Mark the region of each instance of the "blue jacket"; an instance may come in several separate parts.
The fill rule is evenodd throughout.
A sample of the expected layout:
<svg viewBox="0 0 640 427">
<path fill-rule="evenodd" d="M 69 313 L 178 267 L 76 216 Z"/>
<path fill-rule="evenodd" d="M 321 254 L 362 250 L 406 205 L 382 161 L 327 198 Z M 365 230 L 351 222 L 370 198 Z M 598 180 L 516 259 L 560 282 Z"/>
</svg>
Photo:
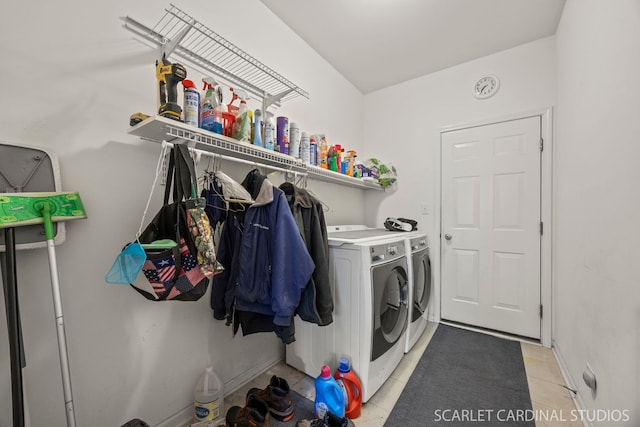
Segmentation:
<svg viewBox="0 0 640 427">
<path fill-rule="evenodd" d="M 300 301 L 303 290 L 310 279 L 315 267 L 294 219 L 283 191 L 275 187 L 264 177 L 253 171 L 251 179 L 246 179 L 243 183 L 256 202 L 249 206 L 241 221 L 226 221 L 225 228 L 231 227 L 222 235 L 217 258 L 229 272 L 229 276 L 224 298 L 228 316 L 235 310 L 251 312 L 272 316 L 274 326 L 288 327 L 293 324 L 293 317 Z"/>
</svg>

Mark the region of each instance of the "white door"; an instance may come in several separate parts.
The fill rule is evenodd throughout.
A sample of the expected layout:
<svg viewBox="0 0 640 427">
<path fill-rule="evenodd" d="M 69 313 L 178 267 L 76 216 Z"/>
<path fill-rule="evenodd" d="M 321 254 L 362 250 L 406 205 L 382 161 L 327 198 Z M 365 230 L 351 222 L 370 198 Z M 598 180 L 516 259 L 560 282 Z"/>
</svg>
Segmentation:
<svg viewBox="0 0 640 427">
<path fill-rule="evenodd" d="M 532 117 L 442 133 L 442 157 L 441 284 L 441 318 L 518 335 L 539 339 L 541 327 L 540 306 L 541 277 L 540 270 L 541 232 L 541 117 Z"/>
</svg>

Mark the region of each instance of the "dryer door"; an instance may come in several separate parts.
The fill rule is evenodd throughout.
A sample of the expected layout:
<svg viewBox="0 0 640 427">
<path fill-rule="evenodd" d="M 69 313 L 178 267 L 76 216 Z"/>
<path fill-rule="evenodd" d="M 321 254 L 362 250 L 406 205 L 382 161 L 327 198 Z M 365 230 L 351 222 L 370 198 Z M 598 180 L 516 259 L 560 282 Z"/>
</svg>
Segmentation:
<svg viewBox="0 0 640 427">
<path fill-rule="evenodd" d="M 427 310 L 430 298 L 431 290 L 431 266 L 428 249 L 413 254 L 413 275 L 414 279 L 413 288 L 413 305 L 411 308 L 411 321 L 413 322 L 420 318 Z"/>
<path fill-rule="evenodd" d="M 408 283 L 405 258 L 372 267 L 371 272 L 373 292 L 373 322 L 374 326 L 372 348 L 371 361 L 375 360 L 383 354 L 390 348 L 402 337 L 407 325 L 408 309 L 407 305 L 408 289 Z"/>
</svg>

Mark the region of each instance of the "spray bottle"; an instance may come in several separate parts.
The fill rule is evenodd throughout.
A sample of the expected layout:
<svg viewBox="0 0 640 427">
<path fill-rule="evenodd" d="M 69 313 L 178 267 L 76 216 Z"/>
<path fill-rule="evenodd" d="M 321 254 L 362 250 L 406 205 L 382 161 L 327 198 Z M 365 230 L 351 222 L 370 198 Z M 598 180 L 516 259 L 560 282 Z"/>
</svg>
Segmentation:
<svg viewBox="0 0 640 427">
<path fill-rule="evenodd" d="M 238 140 L 247 142 L 251 140 L 251 121 L 246 101 L 247 95 L 243 94 L 245 96 L 240 98 L 241 99 L 239 108 L 237 116 L 234 121 L 232 129 L 232 137 Z"/>
<path fill-rule="evenodd" d="M 185 123 L 197 127 L 199 126 L 200 114 L 200 95 L 193 81 L 184 79 L 182 82 L 184 89 L 184 106 L 183 110 Z"/>
<path fill-rule="evenodd" d="M 203 89 L 205 92 L 200 110 L 200 128 L 214 132 L 214 108 L 219 105 L 220 101 L 217 91 L 214 89 L 217 83 L 212 77 L 206 77 L 202 79 L 204 84 Z"/>
</svg>

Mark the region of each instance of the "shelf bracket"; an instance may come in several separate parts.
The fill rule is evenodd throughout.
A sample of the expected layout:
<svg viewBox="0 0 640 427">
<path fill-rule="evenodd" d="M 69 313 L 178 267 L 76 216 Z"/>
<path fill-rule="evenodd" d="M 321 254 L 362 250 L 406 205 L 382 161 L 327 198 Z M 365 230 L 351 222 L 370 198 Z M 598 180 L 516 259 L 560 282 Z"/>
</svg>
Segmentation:
<svg viewBox="0 0 640 427">
<path fill-rule="evenodd" d="M 284 91 L 279 94 L 267 96 L 265 96 L 264 101 L 264 108 L 266 112 L 266 108 L 272 105 L 277 104 L 279 105 L 282 99 L 283 98 L 293 92 L 294 92 L 295 88 L 291 88 L 289 89 Z"/>
<path fill-rule="evenodd" d="M 180 43 L 191 29 L 193 25 L 187 24 L 183 30 L 178 33 L 174 39 L 167 41 L 160 45 L 160 58 L 166 57 L 167 58 L 173 53 L 175 49 Z"/>
</svg>

